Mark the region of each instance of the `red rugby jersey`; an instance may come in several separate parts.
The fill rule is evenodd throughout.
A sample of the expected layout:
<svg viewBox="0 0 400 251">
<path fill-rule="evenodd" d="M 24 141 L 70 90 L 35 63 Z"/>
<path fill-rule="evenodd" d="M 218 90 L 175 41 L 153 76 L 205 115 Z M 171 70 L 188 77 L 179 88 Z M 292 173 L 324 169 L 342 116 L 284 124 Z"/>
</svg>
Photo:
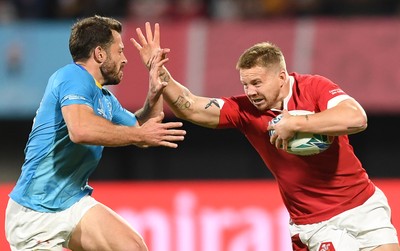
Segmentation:
<svg viewBox="0 0 400 251">
<path fill-rule="evenodd" d="M 292 221 L 297 224 L 310 224 L 326 220 L 342 212 L 363 204 L 373 193 L 375 189 L 360 161 L 355 155 L 347 135 L 336 137 L 330 148 L 320 154 L 309 156 L 299 156 L 287 153 L 271 144 L 267 129 L 269 121 L 280 113 L 270 110 L 261 113 L 249 100 L 246 95 L 223 98 L 225 102 L 221 110 L 219 128 L 236 128 L 242 132 L 259 154 L 277 181 L 283 201 L 290 215 Z M 295 73 L 290 73 L 295 78 L 290 92 L 284 103 L 284 108 L 288 110 L 305 110 L 315 112 L 319 112 L 327 109 L 328 101 L 335 97 L 346 94 L 340 87 L 325 77 L 314 75 L 302 75 Z"/>
</svg>

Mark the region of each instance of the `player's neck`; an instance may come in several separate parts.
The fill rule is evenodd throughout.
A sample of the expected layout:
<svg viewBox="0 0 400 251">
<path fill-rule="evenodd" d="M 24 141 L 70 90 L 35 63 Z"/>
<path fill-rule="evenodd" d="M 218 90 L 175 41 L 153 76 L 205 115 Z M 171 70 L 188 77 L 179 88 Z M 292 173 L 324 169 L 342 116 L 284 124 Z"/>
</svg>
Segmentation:
<svg viewBox="0 0 400 251">
<path fill-rule="evenodd" d="M 84 68 L 88 73 L 92 75 L 96 82 L 102 86 L 104 81 L 99 67 L 97 66 L 99 65 L 94 65 L 89 62 L 86 62 L 78 61 L 74 63 Z"/>
</svg>

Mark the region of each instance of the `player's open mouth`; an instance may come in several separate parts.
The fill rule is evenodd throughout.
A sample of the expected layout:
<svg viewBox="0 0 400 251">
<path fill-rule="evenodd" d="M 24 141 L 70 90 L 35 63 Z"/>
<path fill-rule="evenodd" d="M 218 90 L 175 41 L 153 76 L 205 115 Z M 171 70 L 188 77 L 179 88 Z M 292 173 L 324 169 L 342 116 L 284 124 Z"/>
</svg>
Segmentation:
<svg viewBox="0 0 400 251">
<path fill-rule="evenodd" d="M 263 102 L 263 99 L 254 99 L 252 100 L 253 104 L 257 105 Z"/>
</svg>

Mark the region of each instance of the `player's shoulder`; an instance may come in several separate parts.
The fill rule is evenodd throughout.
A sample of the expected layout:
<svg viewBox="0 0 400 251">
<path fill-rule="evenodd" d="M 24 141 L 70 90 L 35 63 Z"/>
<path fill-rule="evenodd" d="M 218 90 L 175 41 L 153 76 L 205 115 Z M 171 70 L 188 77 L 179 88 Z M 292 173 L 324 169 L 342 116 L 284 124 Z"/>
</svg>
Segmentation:
<svg viewBox="0 0 400 251">
<path fill-rule="evenodd" d="M 228 97 L 224 97 L 220 98 L 225 102 L 223 103 L 230 103 L 230 104 L 242 107 L 247 107 L 245 106 L 249 105 L 253 106 L 252 105 L 249 100 L 247 96 L 244 94 L 239 94 L 241 95 L 237 95 Z"/>
<path fill-rule="evenodd" d="M 250 102 L 248 97 L 244 94 L 240 94 L 242 95 L 237 95 L 229 97 L 225 97 L 221 99 L 224 101 L 223 107 L 222 105 L 221 111 L 225 112 L 226 113 L 231 113 L 233 112 L 245 117 L 248 116 L 244 114 L 258 114 L 259 112 L 257 108 Z"/>
<path fill-rule="evenodd" d="M 315 74 L 308 74 L 290 73 L 289 75 L 295 78 L 295 85 L 297 85 L 297 87 L 301 89 L 306 88 L 306 89 L 311 88 L 320 88 L 324 86 L 331 86 L 336 84 L 328 78 L 324 76 Z"/>
<path fill-rule="evenodd" d="M 248 101 L 248 97 L 244 94 L 240 94 L 238 95 L 227 97 L 223 97 L 220 99 L 226 100 L 224 101 L 228 101 L 243 102 Z"/>
<path fill-rule="evenodd" d="M 78 72 L 79 66 L 75 65 L 77 64 L 71 63 L 66 65 L 65 65 L 59 68 L 55 73 L 60 74 L 77 74 Z"/>
<path fill-rule="evenodd" d="M 331 82 L 331 80 L 324 76 L 316 74 L 301 74 L 294 72 L 293 72 L 288 75 L 293 76 L 297 83 L 303 84 L 307 84 L 317 82 L 326 81 Z"/>
<path fill-rule="evenodd" d="M 78 83 L 83 84 L 87 83 L 90 84 L 93 82 L 93 78 L 85 69 L 80 66 L 75 64 L 76 63 L 72 63 L 64 66 L 55 71 L 50 78 L 49 81 L 53 86 L 57 86 L 63 83 L 67 83 L 80 82 Z"/>
<path fill-rule="evenodd" d="M 58 69 L 58 70 L 54 73 L 60 77 L 62 77 L 68 79 L 81 78 L 82 76 L 89 75 L 89 74 L 85 69 L 78 65 L 74 63 L 70 63 Z"/>
</svg>

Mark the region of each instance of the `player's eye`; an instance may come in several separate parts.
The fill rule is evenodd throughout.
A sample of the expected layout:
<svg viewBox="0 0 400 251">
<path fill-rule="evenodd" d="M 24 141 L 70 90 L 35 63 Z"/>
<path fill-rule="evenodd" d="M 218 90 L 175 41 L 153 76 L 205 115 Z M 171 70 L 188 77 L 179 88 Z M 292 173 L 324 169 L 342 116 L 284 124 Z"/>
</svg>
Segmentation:
<svg viewBox="0 0 400 251">
<path fill-rule="evenodd" d="M 258 81 L 254 83 L 255 88 L 256 87 L 260 87 L 262 84 L 262 82 L 260 81 Z"/>
</svg>

